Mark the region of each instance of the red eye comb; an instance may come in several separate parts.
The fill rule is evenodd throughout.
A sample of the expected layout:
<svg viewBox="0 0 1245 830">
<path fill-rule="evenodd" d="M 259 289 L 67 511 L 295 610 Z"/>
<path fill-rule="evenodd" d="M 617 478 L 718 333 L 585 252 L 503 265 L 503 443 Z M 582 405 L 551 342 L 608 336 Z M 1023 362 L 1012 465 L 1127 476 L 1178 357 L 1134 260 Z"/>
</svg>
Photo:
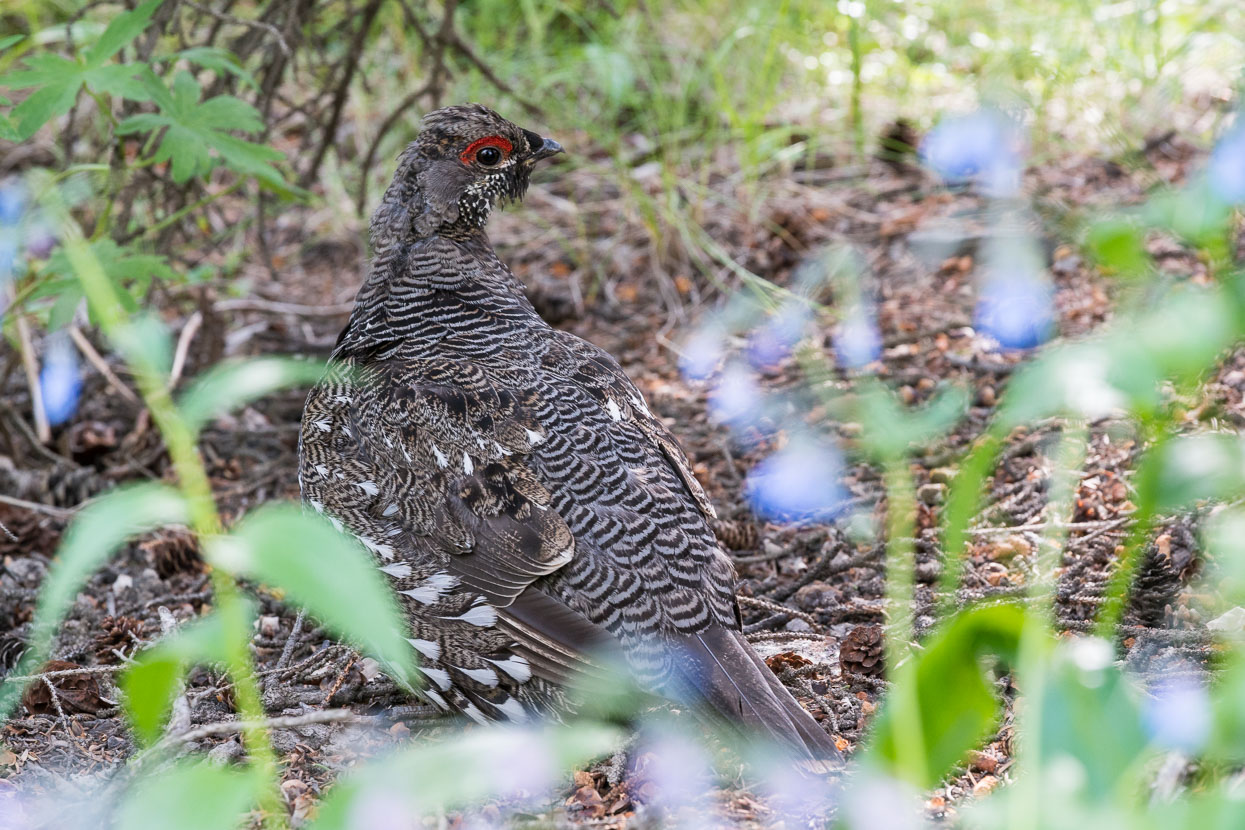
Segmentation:
<svg viewBox="0 0 1245 830">
<path fill-rule="evenodd" d="M 465 164 L 470 163 L 474 157 L 475 153 L 484 147 L 489 146 L 498 147 L 504 154 L 509 155 L 512 150 L 512 146 L 511 142 L 500 136 L 490 136 L 473 141 L 463 152 L 460 156 L 460 160 Z"/>
</svg>

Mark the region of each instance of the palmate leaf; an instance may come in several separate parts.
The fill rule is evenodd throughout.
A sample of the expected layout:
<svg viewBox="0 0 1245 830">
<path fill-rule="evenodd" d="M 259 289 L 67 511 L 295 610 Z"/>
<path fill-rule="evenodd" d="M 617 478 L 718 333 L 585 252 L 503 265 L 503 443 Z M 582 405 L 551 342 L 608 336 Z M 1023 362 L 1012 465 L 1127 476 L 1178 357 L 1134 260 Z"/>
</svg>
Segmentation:
<svg viewBox="0 0 1245 830">
<path fill-rule="evenodd" d="M 179 275 L 168 264 L 166 256 L 144 253 L 132 247 L 124 247 L 109 239 L 99 239 L 87 244 L 120 297 L 127 312 L 134 313 L 139 309 L 139 302 L 145 295 L 153 280 L 177 281 Z M 50 280 L 49 285 L 33 293 L 32 298 L 62 293 L 62 288 L 68 289 L 78 284 L 76 273 L 64 248 L 58 248 L 48 259 L 43 271 Z"/>
<path fill-rule="evenodd" d="M 23 69 L 0 77 L 0 85 L 14 89 L 36 88 L 29 96 L 12 110 L 8 118 L 19 141 L 26 140 L 48 121 L 69 111 L 84 85 L 95 92 L 115 95 L 133 100 L 148 100 L 145 86 L 136 79 L 144 65 L 136 64 L 110 64 L 106 63 L 142 32 L 163 0 L 150 0 L 135 9 L 117 16 L 104 31 L 97 42 L 76 59 L 50 54 L 33 55 L 24 60 Z"/>
<path fill-rule="evenodd" d="M 175 182 L 183 183 L 195 176 L 205 176 L 218 162 L 280 190 L 288 187 L 272 163 L 284 158 L 283 154 L 275 149 L 230 135 L 230 130 L 252 133 L 262 129 L 263 123 L 259 113 L 249 104 L 233 96 L 221 95 L 201 102 L 202 90 L 192 74 L 184 70 L 177 73 L 170 87 L 149 71 L 142 75 L 148 95 L 159 107 L 160 112 L 135 115 L 122 121 L 117 130 L 121 135 L 165 129 L 165 133 L 151 161 L 156 163 L 171 162 L 170 172 Z"/>
</svg>

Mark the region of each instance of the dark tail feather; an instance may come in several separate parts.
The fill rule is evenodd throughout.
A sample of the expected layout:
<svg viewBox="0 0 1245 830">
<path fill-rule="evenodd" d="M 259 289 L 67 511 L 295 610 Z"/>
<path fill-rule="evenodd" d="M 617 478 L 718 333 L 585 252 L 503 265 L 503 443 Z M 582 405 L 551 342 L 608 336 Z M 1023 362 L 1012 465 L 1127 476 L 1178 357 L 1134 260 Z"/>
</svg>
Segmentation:
<svg viewBox="0 0 1245 830">
<path fill-rule="evenodd" d="M 747 643 L 741 632 L 716 626 L 706 631 L 678 639 L 681 657 L 685 658 L 681 673 L 686 686 L 690 686 L 694 696 L 708 705 L 718 717 L 730 724 L 770 738 L 795 753 L 810 771 L 826 772 L 842 763 L 842 757 L 831 738 L 800 705 Z"/>
</svg>

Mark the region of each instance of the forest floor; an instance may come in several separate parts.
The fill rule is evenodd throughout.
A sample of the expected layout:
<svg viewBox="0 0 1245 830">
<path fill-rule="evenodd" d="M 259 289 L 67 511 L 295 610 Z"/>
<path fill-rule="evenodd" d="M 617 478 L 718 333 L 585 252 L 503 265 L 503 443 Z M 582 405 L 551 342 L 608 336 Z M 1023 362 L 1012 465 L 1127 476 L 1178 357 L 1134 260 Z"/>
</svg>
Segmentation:
<svg viewBox="0 0 1245 830">
<path fill-rule="evenodd" d="M 674 347 L 724 299 L 674 237 L 657 242 L 610 177 L 590 165 L 562 175 L 550 170 L 533 187 L 524 206 L 497 215 L 490 233 L 546 319 L 612 352 L 682 443 L 720 513 L 719 536 L 738 565 L 744 624 L 772 668 L 850 755 L 860 743 L 885 691 L 878 626 L 884 622 L 882 546 L 835 524 L 777 525 L 754 521 L 742 496 L 745 473 L 772 449 L 766 438 L 740 443 L 707 415 L 707 385 L 683 379 Z M 918 489 L 917 632 L 935 623 L 939 511 L 954 461 L 984 429 L 1023 354 L 999 352 L 971 329 L 974 274 L 990 232 L 982 197 L 940 188 L 925 173 L 874 162 L 851 169 L 816 165 L 747 184 L 728 169 L 708 185 L 715 198 L 699 219 L 709 237 L 741 265 L 781 286 L 829 244 L 850 243 L 865 262 L 885 347 L 875 373 L 915 404 L 946 380 L 967 385 L 973 404 L 948 441 L 912 463 Z M 135 744 L 116 706 L 115 672 L 129 654 L 161 635 L 161 607 L 179 622 L 199 615 L 213 602 L 208 578 L 187 535 L 163 530 L 128 545 L 80 594 L 57 642 L 57 668 L 98 667 L 98 671 L 32 685 L 22 710 L 0 730 L 0 786 L 23 792 L 33 826 L 89 825 L 102 806 L 98 785 L 123 780 Z M 82 406 L 49 447 L 35 445 L 26 428 L 28 397 L 19 371 L 0 378 L 0 491 L 46 507 L 0 506 L 0 520 L 14 535 L 0 538 L 0 670 L 16 662 L 41 582 L 76 503 L 122 481 L 170 476 L 167 457 L 149 418 L 99 373 L 89 370 Z M 260 354 L 328 355 L 362 277 L 363 228 L 343 227 L 324 211 L 294 209 L 281 214 L 268 230 L 267 252 L 244 261 L 230 291 L 209 284 L 171 289 L 157 300 L 186 354 L 181 382 L 223 357 Z M 274 731 L 289 809 L 299 823 L 313 812 L 320 793 L 342 770 L 393 745 L 459 725 L 437 722 L 310 621 L 295 630 L 295 612 L 263 594 L 253 647 L 272 716 L 296 716 L 327 708 L 351 709 L 359 723 L 309 723 Z M 1202 159 L 1176 136 L 1149 142 L 1129 168 L 1104 158 L 1069 157 L 1028 170 L 1025 180 L 1055 286 L 1060 337 L 1081 337 L 1111 317 L 1113 285 L 1080 254 L 1063 218 L 1138 202 L 1155 181 L 1181 182 Z M 1047 421 L 1012 435 L 975 523 L 959 603 L 1023 592 L 1048 515 L 1049 450 L 1062 425 Z M 1087 630 L 1129 522 L 1131 469 L 1138 447 L 1128 423 L 1094 423 L 1061 565 L 1056 614 L 1066 631 Z M 1195 605 L 1196 515 L 1167 519 L 1156 535 L 1123 631 L 1127 660 L 1136 670 L 1206 672 L 1211 643 Z M 291 390 L 220 419 L 205 431 L 201 447 L 226 520 L 268 500 L 297 498 L 296 443 L 304 390 Z M 647 822 L 642 756 L 621 778 L 603 764 L 567 779 L 562 790 L 522 812 L 538 820 L 612 827 Z M 930 818 L 953 814 L 964 801 L 1008 780 L 1012 757 L 1010 707 L 1001 730 L 925 803 Z M 701 824 L 772 825 L 779 816 L 745 778 L 716 786 L 697 807 Z M 1245 424 L 1245 352 L 1230 356 L 1188 416 Z M 198 669 L 187 687 L 191 729 L 232 717 L 230 690 L 212 670 Z M 878 470 L 855 463 L 844 482 L 865 514 L 884 514 Z M 1188 250 L 1157 238 L 1152 252 L 1174 280 L 1205 280 L 1204 267 Z M 242 753 L 236 736 L 223 731 L 186 741 L 191 748 L 225 760 Z M 779 390 L 805 382 L 793 359 L 767 372 L 762 385 Z M 657 174 L 639 163 L 632 172 L 635 186 L 658 192 Z M 836 423 L 832 427 L 849 446 L 860 426 Z M 835 385 L 847 390 L 854 376 L 839 372 Z M 1013 690 L 1001 679 L 999 693 L 1010 702 Z M 721 285 L 738 285 L 723 267 Z"/>
</svg>

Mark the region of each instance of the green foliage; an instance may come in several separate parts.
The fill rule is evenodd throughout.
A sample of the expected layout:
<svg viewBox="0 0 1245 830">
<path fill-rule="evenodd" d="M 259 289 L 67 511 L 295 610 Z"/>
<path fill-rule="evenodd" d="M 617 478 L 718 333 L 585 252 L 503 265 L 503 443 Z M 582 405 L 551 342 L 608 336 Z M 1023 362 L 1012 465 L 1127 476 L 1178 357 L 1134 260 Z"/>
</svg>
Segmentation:
<svg viewBox="0 0 1245 830">
<path fill-rule="evenodd" d="M 176 632 L 161 639 L 158 644 L 142 652 L 136 661 L 121 677 L 120 686 L 125 696 L 124 703 L 126 713 L 136 733 L 144 743 L 153 744 L 161 735 L 172 704 L 187 668 L 197 664 L 226 662 L 228 658 L 225 646 L 231 634 L 220 615 L 213 613 L 179 627 Z M 245 616 L 248 621 L 255 617 L 251 609 Z"/>
<path fill-rule="evenodd" d="M 237 138 L 228 133 L 232 130 L 251 133 L 263 130 L 263 122 L 258 112 L 249 104 L 233 96 L 219 95 L 204 101 L 199 83 L 189 71 L 178 71 L 169 86 L 151 73 L 143 73 L 143 85 L 160 112 L 133 115 L 116 126 L 118 135 L 144 134 L 157 135 L 163 129 L 158 148 L 150 159 L 151 163 L 171 162 L 171 174 L 175 182 L 183 183 L 195 176 L 207 176 L 218 163 L 279 189 L 285 186 L 282 176 L 271 164 L 282 159 L 284 154 L 269 147 Z"/>
<path fill-rule="evenodd" d="M 326 519 L 306 514 L 301 508 L 284 505 L 263 505 L 252 512 L 229 535 L 211 539 L 204 554 L 213 565 L 284 590 L 290 599 L 323 620 L 335 632 L 375 656 L 395 679 L 411 687 L 415 684 L 413 652 L 401 635 L 400 614 L 391 590 L 363 547 L 332 527 Z"/>
<path fill-rule="evenodd" d="M 898 674 L 886 706 L 874 728 L 869 748 L 874 762 L 888 766 L 911 783 L 926 789 L 933 786 L 997 726 L 1002 706 L 985 673 L 983 660 L 1015 665 L 1026 615 L 1019 605 L 1003 604 L 973 608 L 955 615 L 947 625 L 929 637 L 918 656 L 907 663 Z"/>
<path fill-rule="evenodd" d="M 243 406 L 278 389 L 295 385 L 312 383 L 318 379 L 324 368 L 318 363 L 278 358 L 256 358 L 219 364 L 197 379 L 181 397 L 178 405 L 188 427 L 196 433 L 214 417 Z"/>
<path fill-rule="evenodd" d="M 254 775 L 232 767 L 203 762 L 184 762 L 156 776 L 143 779 L 127 794 L 121 805 L 116 830 L 162 830 L 173 826 L 182 830 L 235 830 L 242 825 L 244 814 L 253 809 L 260 792 L 260 782 Z"/>
</svg>

